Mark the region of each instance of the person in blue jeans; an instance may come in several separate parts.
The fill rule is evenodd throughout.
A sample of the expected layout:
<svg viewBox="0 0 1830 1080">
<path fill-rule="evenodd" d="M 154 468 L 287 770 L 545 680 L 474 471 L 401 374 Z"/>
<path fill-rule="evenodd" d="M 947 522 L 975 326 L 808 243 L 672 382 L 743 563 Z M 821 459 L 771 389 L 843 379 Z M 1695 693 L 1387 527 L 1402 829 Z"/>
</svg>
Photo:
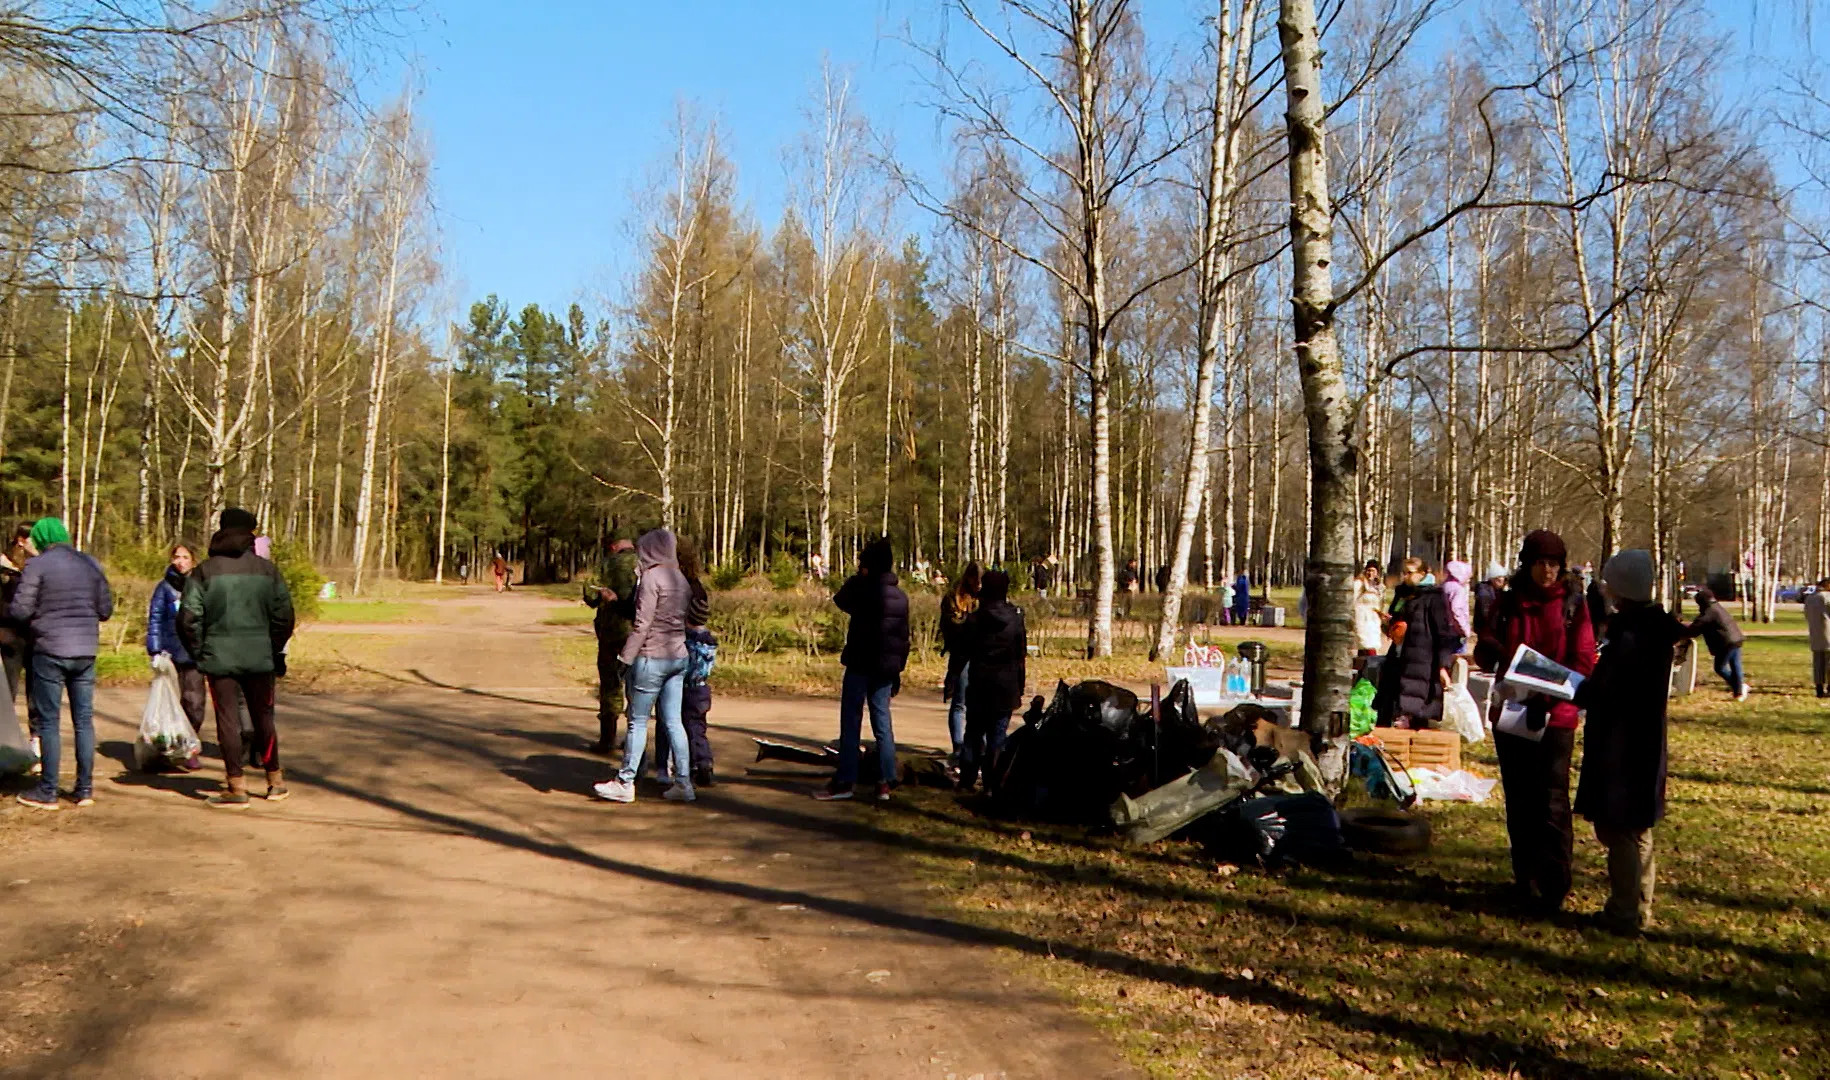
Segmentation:
<svg viewBox="0 0 1830 1080">
<path fill-rule="evenodd" d="M 968 652 L 965 646 L 978 607 L 981 584 L 981 569 L 976 561 L 969 561 L 958 581 L 942 596 L 937 629 L 941 652 L 948 658 L 942 698 L 949 703 L 948 722 L 951 744 L 951 765 L 957 767 L 965 739 L 967 706 Z"/>
<path fill-rule="evenodd" d="M 863 713 L 868 706 L 878 759 L 877 800 L 888 801 L 897 770 L 890 704 L 898 690 L 910 647 L 909 602 L 893 571 L 893 551 L 887 536 L 868 543 L 860 554 L 860 570 L 845 582 L 833 599 L 836 605 L 850 616 L 845 645 L 840 658 L 845 670 L 841 690 L 839 767 L 830 783 L 812 794 L 821 801 L 851 799 L 858 775 Z"/>
<path fill-rule="evenodd" d="M 662 796 L 669 801 L 694 802 L 696 797 L 689 766 L 688 743 L 682 721 L 681 705 L 688 660 L 686 629 L 693 592 L 678 565 L 675 535 L 665 528 L 647 532 L 637 542 L 638 570 L 634 624 L 619 657 L 627 667 L 628 728 L 622 765 L 615 777 L 593 788 L 602 799 L 628 804 L 636 799 L 634 785 L 645 752 L 649 717 L 657 714 L 667 733 L 672 762 L 672 784 Z"/>
<path fill-rule="evenodd" d="M 1699 615 L 1688 627 L 1690 637 L 1702 637 L 1712 655 L 1715 673 L 1724 680 L 1729 692 L 1739 701 L 1745 701 L 1749 693 L 1749 686 L 1743 674 L 1741 651 L 1746 637 L 1726 606 L 1718 601 L 1712 591 L 1703 588 L 1696 593 Z"/>
<path fill-rule="evenodd" d="M 37 734 L 41 741 L 42 771 L 39 786 L 16 797 L 21 805 L 40 810 L 57 810 L 61 748 L 60 705 L 67 691 L 75 737 L 77 775 L 72 796 L 78 807 L 92 806 L 94 745 L 93 700 L 100 623 L 112 617 L 114 599 L 106 577 L 96 560 L 72 547 L 67 529 L 59 518 L 45 517 L 34 523 L 29 539 L 40 554 L 27 563 L 8 611 L 9 618 L 28 627 L 34 642 L 29 689 L 39 721 Z"/>
</svg>

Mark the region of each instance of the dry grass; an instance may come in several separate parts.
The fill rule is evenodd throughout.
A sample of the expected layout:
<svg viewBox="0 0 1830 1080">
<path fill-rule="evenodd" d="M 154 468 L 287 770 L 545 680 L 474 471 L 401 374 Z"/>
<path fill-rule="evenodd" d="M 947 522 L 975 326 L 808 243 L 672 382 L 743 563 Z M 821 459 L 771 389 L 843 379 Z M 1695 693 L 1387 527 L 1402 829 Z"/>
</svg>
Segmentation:
<svg viewBox="0 0 1830 1080">
<path fill-rule="evenodd" d="M 1736 706 L 1714 684 L 1676 707 L 1672 726 L 1670 816 L 1656 833 L 1660 863 L 1659 928 L 1641 940 L 1610 936 L 1588 922 L 1605 895 L 1603 852 L 1578 822 L 1578 882 L 1566 917 L 1553 922 L 1521 918 L 1499 899 L 1509 876 L 1501 805 L 1430 807 L 1438 841 L 1431 855 L 1408 865 L 1365 863 L 1349 871 L 1232 872 L 1178 841 L 1134 851 L 1074 830 L 1022 826 L 986 819 L 941 792 L 913 791 L 875 819 L 917 853 L 910 858 L 947 913 L 1006 941 L 1013 963 L 1058 989 L 1113 1035 L 1149 1074 L 1162 1077 L 1344 1077 L 1374 1074 L 1462 1077 L 1823 1077 L 1830 1050 L 1820 1020 L 1830 1013 L 1830 719 L 1804 686 L 1810 657 L 1798 640 L 1750 643 L 1747 663 L 1761 689 L 1751 703 Z"/>
</svg>

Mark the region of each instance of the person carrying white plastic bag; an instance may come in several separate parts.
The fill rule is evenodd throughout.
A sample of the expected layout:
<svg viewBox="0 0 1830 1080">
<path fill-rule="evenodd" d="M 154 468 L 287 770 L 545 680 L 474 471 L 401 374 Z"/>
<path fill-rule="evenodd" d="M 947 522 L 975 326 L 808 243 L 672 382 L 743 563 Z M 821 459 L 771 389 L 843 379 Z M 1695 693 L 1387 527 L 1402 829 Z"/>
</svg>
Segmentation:
<svg viewBox="0 0 1830 1080">
<path fill-rule="evenodd" d="M 1444 697 L 1441 728 L 1457 732 L 1468 744 L 1481 742 L 1485 735 L 1485 726 L 1481 711 L 1467 685 L 1469 669 L 1466 658 L 1458 658 L 1453 666 L 1454 674 Z"/>
<path fill-rule="evenodd" d="M 143 771 L 166 767 L 182 767 L 201 751 L 201 742 L 184 713 L 180 699 L 178 673 L 169 655 L 161 652 L 152 658 L 153 678 L 135 745 L 135 765 Z"/>
</svg>

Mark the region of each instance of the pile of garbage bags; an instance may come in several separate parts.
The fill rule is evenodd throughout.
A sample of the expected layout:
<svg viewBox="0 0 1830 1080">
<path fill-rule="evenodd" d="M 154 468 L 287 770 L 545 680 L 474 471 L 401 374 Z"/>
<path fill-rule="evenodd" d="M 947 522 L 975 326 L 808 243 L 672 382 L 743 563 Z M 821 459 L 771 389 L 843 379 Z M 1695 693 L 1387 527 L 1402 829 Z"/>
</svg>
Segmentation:
<svg viewBox="0 0 1830 1080">
<path fill-rule="evenodd" d="M 993 810 L 1006 816 L 1063 823 L 1115 826 L 1132 844 L 1148 844 L 1176 834 L 1201 843 L 1217 858 L 1243 863 L 1326 863 L 1346 855 L 1340 820 L 1326 794 L 1305 734 L 1280 726 L 1270 711 L 1246 703 L 1217 720 L 1201 721 L 1187 683 L 1179 680 L 1156 710 L 1125 689 L 1093 680 L 1073 686 L 1059 684 L 1051 703 L 1037 698 L 998 759 L 991 786 Z"/>
</svg>

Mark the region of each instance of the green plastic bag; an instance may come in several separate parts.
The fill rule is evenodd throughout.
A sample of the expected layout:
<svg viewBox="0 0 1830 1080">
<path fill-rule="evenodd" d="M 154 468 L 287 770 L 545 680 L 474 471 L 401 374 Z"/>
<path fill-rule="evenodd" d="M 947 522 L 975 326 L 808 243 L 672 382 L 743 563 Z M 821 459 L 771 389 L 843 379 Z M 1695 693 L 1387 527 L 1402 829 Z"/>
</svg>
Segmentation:
<svg viewBox="0 0 1830 1080">
<path fill-rule="evenodd" d="M 1356 682 L 1350 696 L 1350 733 L 1355 739 L 1372 731 L 1376 723 L 1376 716 L 1374 705 L 1376 690 L 1371 682 L 1362 678 Z"/>
</svg>

